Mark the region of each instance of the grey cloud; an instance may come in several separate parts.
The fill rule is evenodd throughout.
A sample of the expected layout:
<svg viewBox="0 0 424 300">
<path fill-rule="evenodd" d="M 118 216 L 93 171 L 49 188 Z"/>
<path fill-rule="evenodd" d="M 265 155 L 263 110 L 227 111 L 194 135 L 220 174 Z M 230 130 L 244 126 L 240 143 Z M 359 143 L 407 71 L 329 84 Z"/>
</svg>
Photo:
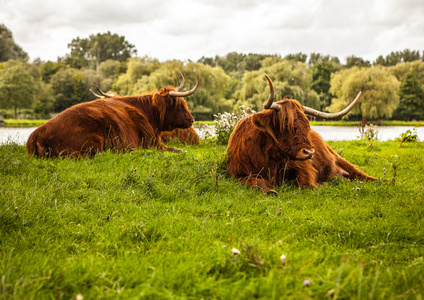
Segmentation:
<svg viewBox="0 0 424 300">
<path fill-rule="evenodd" d="M 155 1 L 137 0 L 114 1 L 108 0 L 79 0 L 67 1 L 45 0 L 0 0 L 0 21 L 11 29 L 17 42 L 32 58 L 40 56 L 44 59 L 54 59 L 65 54 L 67 50 L 67 44 L 75 37 L 85 38 L 92 34 L 110 32 L 125 36 L 128 41 L 136 46 L 140 56 L 146 54 L 162 59 L 197 59 L 203 56 L 222 55 L 232 51 L 287 54 L 301 52 L 307 53 L 318 52 L 343 58 L 352 54 L 366 58 L 378 54 L 382 54 L 407 48 L 422 50 L 424 43 L 424 3 L 420 0 L 304 0 L 300 1 L 292 0 L 159 0 Z"/>
</svg>

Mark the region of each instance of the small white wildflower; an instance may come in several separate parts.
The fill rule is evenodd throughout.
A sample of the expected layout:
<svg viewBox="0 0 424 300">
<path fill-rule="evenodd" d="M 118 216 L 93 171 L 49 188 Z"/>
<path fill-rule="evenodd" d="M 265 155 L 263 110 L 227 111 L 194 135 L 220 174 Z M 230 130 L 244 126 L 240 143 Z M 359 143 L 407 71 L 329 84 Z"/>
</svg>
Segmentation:
<svg viewBox="0 0 424 300">
<path fill-rule="evenodd" d="M 282 265 L 285 265 L 286 261 L 286 254 L 285 256 L 284 254 L 280 256 L 280 258 Z"/>
<path fill-rule="evenodd" d="M 231 252 L 235 255 L 237 255 L 241 253 L 238 249 L 234 248 L 232 248 Z"/>
<path fill-rule="evenodd" d="M 308 287 L 310 284 L 310 280 L 309 279 L 305 279 L 303 283 L 304 285 L 304 286 Z"/>
</svg>

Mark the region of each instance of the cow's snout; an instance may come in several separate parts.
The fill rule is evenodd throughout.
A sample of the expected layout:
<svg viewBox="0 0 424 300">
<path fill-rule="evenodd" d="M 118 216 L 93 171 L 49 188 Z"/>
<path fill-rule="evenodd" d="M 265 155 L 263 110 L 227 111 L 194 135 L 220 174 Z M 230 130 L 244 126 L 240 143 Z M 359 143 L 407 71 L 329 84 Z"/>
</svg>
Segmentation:
<svg viewBox="0 0 424 300">
<path fill-rule="evenodd" d="M 309 149 L 305 148 L 302 148 L 298 153 L 297 159 L 300 160 L 304 160 L 311 159 L 313 156 L 315 151 L 314 148 Z"/>
</svg>

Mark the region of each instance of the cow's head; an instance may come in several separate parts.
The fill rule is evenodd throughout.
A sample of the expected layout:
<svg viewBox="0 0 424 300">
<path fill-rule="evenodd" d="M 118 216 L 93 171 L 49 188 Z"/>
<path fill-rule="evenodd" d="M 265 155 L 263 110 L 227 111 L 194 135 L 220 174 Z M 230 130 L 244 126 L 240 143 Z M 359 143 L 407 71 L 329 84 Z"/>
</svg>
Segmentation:
<svg viewBox="0 0 424 300">
<path fill-rule="evenodd" d="M 188 128 L 192 126 L 194 119 L 190 112 L 187 104 L 183 97 L 187 97 L 193 94 L 197 89 L 199 85 L 199 75 L 197 75 L 197 82 L 194 88 L 186 92 L 181 92 L 184 85 L 184 78 L 181 73 L 182 79 L 182 84 L 177 88 L 170 86 L 162 88 L 160 91 L 153 96 L 153 103 L 158 107 L 160 118 L 161 123 L 163 126 L 162 131 L 171 131 L 177 128 Z"/>
<path fill-rule="evenodd" d="M 293 160 L 302 160 L 311 159 L 315 151 L 308 136 L 310 125 L 308 120 L 305 114 L 316 116 L 325 119 L 336 119 L 341 117 L 348 113 L 358 100 L 361 93 L 359 93 L 355 100 L 346 108 L 341 112 L 332 114 L 321 112 L 302 105 L 297 100 L 285 99 L 274 103 L 274 87 L 270 78 L 265 74 L 270 86 L 270 94 L 267 101 L 263 105 L 265 110 L 252 116 L 252 123 L 257 129 L 267 133 L 271 137 L 282 152 L 281 155 Z"/>
</svg>

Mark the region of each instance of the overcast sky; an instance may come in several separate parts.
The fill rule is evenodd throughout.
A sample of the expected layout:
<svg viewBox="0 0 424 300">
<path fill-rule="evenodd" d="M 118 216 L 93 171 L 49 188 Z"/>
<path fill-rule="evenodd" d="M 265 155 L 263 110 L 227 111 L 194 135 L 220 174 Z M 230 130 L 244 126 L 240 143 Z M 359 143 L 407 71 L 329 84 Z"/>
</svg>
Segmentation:
<svg viewBox="0 0 424 300">
<path fill-rule="evenodd" d="M 37 58 L 54 61 L 70 52 L 67 46 L 76 37 L 87 38 L 92 34 L 111 32 L 125 37 L 128 42 L 135 45 L 139 56 L 147 55 L 162 61 L 172 59 L 196 61 L 203 56 L 212 57 L 235 51 L 241 53 L 278 54 L 282 56 L 300 52 L 307 54 L 314 52 L 338 57 L 342 62 L 347 56 L 355 55 L 373 62 L 380 54 L 384 56 L 393 51 L 412 50 L 424 50 L 424 0 L 206 0 L 55 0 L 0 0 L 0 23 L 4 24 L 12 31 L 15 42 L 29 54 L 31 61 Z"/>
</svg>

